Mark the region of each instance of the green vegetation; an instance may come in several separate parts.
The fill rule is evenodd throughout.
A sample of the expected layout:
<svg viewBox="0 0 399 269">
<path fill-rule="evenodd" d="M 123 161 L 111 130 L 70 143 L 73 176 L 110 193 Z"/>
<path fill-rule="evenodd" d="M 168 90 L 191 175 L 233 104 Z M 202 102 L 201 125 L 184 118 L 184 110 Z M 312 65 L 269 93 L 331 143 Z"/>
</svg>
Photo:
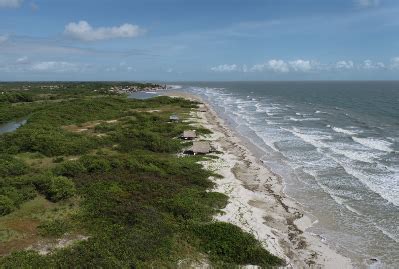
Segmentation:
<svg viewBox="0 0 399 269">
<path fill-rule="evenodd" d="M 210 255 L 211 260 L 218 264 L 218 263 L 237 264 L 254 264 L 266 267 L 273 264 L 277 264 L 281 261 L 277 257 L 271 256 L 251 234 L 243 233 L 238 227 L 228 223 L 210 223 L 212 224 L 207 224 L 195 226 L 194 229 L 195 234 L 199 237 L 201 241 L 200 245 L 203 250 Z"/>
<path fill-rule="evenodd" d="M 281 264 L 281 260 L 269 254 L 253 236 L 232 225 L 216 222 L 211 218 L 227 204 L 227 197 L 219 193 L 211 192 L 213 184 L 208 178 L 213 175 L 198 163 L 203 157 L 194 156 L 178 157 L 176 153 L 180 152 L 186 143 L 175 138 L 185 129 L 189 127 L 187 122 L 168 123 L 169 114 L 177 113 L 183 118 L 198 104 L 186 100 L 161 97 L 145 100 L 134 100 L 100 91 L 96 84 L 63 84 L 62 88 L 48 90 L 30 88 L 26 94 L 32 99 L 27 103 L 26 99 L 9 99 L 0 106 L 0 121 L 8 118 L 7 113 L 16 108 L 22 108 L 17 116 L 27 117 L 29 122 L 14 132 L 0 135 L 0 217 L 0 268 L 92 268 L 175 268 L 179 260 L 203 261 L 205 256 L 215 267 L 230 268 L 247 264 L 252 264 L 267 267 Z M 49 255 L 41 255 L 33 249 L 24 250 L 42 240 L 66 239 L 80 234 L 89 238 L 52 251 Z M 199 133 L 210 132 L 204 129 L 198 129 Z"/>
</svg>

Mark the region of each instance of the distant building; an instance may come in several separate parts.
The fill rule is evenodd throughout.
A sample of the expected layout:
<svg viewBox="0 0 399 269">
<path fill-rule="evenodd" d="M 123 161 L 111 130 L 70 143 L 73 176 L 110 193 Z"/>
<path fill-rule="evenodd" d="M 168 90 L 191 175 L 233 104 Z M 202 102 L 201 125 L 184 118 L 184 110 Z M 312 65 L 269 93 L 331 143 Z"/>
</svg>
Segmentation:
<svg viewBox="0 0 399 269">
<path fill-rule="evenodd" d="M 185 130 L 181 136 L 181 138 L 185 139 L 186 140 L 192 140 L 196 138 L 197 137 L 196 132 L 195 130 L 187 130 L 186 132 Z"/>
<path fill-rule="evenodd" d="M 207 141 L 195 141 L 194 143 L 193 141 L 193 146 L 186 151 L 187 153 L 196 155 L 197 154 L 207 154 L 211 152 L 211 146 L 209 142 Z"/>
</svg>

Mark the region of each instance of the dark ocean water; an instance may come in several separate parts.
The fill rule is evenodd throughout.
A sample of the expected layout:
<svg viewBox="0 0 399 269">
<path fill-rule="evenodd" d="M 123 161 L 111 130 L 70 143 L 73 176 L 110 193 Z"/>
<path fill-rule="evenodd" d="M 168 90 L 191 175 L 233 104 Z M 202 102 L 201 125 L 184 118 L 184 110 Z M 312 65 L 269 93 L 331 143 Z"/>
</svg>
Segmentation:
<svg viewBox="0 0 399 269">
<path fill-rule="evenodd" d="M 301 203 L 306 211 L 316 217 L 319 221 L 309 230 L 321 237 L 360 266 L 369 264 L 372 257 L 380 260 L 374 266 L 399 268 L 399 82 L 223 82 L 193 83 L 183 85 L 183 90 L 203 96 L 231 126 L 235 130 L 263 151 L 263 160 L 274 171 L 284 177 L 287 194 Z"/>
</svg>

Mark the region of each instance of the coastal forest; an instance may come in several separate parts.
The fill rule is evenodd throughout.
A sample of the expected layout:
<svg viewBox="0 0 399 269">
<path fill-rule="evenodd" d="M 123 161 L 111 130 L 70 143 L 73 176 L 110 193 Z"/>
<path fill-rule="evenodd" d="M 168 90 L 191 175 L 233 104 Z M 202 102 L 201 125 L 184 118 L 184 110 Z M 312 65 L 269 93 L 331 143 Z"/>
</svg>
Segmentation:
<svg viewBox="0 0 399 269">
<path fill-rule="evenodd" d="M 204 169 L 200 161 L 218 156 L 191 156 L 182 154 L 184 148 L 190 146 L 190 142 L 177 139 L 183 131 L 190 128 L 188 118 L 190 111 L 198 108 L 198 103 L 184 99 L 161 96 L 148 99 L 132 99 L 125 93 L 109 90 L 121 84 L 99 83 L 0 83 L 0 126 L 23 118 L 26 122 L 14 130 L 0 133 L 0 268 L 185 268 L 208 263 L 215 268 L 237 268 L 243 265 L 257 265 L 265 268 L 281 265 L 283 260 L 270 254 L 254 236 L 231 224 L 215 221 L 213 216 L 220 214 L 228 202 L 228 196 L 212 191 L 214 183 L 220 176 L 211 171 Z M 129 83 L 138 90 L 158 85 Z M 176 113 L 184 120 L 170 123 L 169 116 Z M 210 130 L 197 128 L 198 134 L 208 134 Z"/>
</svg>

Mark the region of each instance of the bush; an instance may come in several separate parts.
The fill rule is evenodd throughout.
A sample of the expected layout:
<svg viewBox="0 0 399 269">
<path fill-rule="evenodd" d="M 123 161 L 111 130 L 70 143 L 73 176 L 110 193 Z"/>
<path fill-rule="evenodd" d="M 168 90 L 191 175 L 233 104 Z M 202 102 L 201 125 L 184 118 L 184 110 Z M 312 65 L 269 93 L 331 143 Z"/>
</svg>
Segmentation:
<svg viewBox="0 0 399 269">
<path fill-rule="evenodd" d="M 47 156 L 71 155 L 82 154 L 97 146 L 97 141 L 94 137 L 92 138 L 79 134 L 70 133 L 65 131 L 60 128 L 53 127 L 45 124 L 28 124 L 12 133 L 8 133 L 3 135 L 0 141 L 0 152 L 5 153 L 36 152 L 39 152 Z"/>
<path fill-rule="evenodd" d="M 65 177 L 61 176 L 46 175 L 42 175 L 35 179 L 34 182 L 39 192 L 46 196 L 47 199 L 53 202 L 56 202 L 67 199 L 73 196 L 76 192 L 75 186 L 73 182 L 69 179 Z"/>
<path fill-rule="evenodd" d="M 0 196 L 2 196 L 2 211 L 1 209 L 3 215 L 10 213 L 17 208 L 24 202 L 34 198 L 37 194 L 35 188 L 30 181 L 25 175 L 21 177 L 14 177 L 0 178 Z"/>
<path fill-rule="evenodd" d="M 194 226 L 194 232 L 201 240 L 200 246 L 210 257 L 214 261 L 222 261 L 226 263 L 244 265 L 248 265 L 248 264 L 268 267 L 282 264 L 282 261 L 278 258 L 270 254 L 267 250 L 263 248 L 260 242 L 255 239 L 253 235 L 243 231 L 238 227 L 228 223 L 217 222 L 215 223 Z"/>
<path fill-rule="evenodd" d="M 63 235 L 70 229 L 70 225 L 64 220 L 51 220 L 53 221 L 48 221 L 39 225 L 38 227 L 39 231 L 39 234 L 43 236 L 58 237 Z"/>
<path fill-rule="evenodd" d="M 29 250 L 30 251 L 25 251 L 15 252 L 8 256 L 5 256 L 1 262 L 1 268 L 9 269 L 16 268 L 55 268 L 54 264 L 51 264 L 47 258 L 46 260 L 46 256 L 40 255 L 37 251 Z"/>
<path fill-rule="evenodd" d="M 69 176 L 73 177 L 79 175 L 79 174 L 87 172 L 87 171 L 84 165 L 78 160 L 74 161 L 68 161 L 64 162 L 57 166 L 54 170 L 55 175 Z"/>
<path fill-rule="evenodd" d="M 79 160 L 83 165 L 87 171 L 88 172 L 92 173 L 95 172 L 105 172 L 111 170 L 111 165 L 109 161 L 104 158 L 99 156 L 85 155 Z"/>
<path fill-rule="evenodd" d="M 208 192 L 201 191 L 196 189 L 188 189 L 176 195 L 166 205 L 167 209 L 171 212 L 177 217 L 187 220 L 206 221 L 210 221 L 215 213 L 217 213 L 217 209 L 223 208 L 226 204 L 227 200 L 226 196 L 220 193 Z"/>
<path fill-rule="evenodd" d="M 13 176 L 22 175 L 26 173 L 27 169 L 26 165 L 20 160 L 19 160 L 12 156 L 4 154 L 0 154 L 0 177 Z"/>
<path fill-rule="evenodd" d="M 15 206 L 12 200 L 6 196 L 2 195 L 0 195 L 0 216 L 3 216 L 8 214 L 15 210 Z"/>
</svg>

